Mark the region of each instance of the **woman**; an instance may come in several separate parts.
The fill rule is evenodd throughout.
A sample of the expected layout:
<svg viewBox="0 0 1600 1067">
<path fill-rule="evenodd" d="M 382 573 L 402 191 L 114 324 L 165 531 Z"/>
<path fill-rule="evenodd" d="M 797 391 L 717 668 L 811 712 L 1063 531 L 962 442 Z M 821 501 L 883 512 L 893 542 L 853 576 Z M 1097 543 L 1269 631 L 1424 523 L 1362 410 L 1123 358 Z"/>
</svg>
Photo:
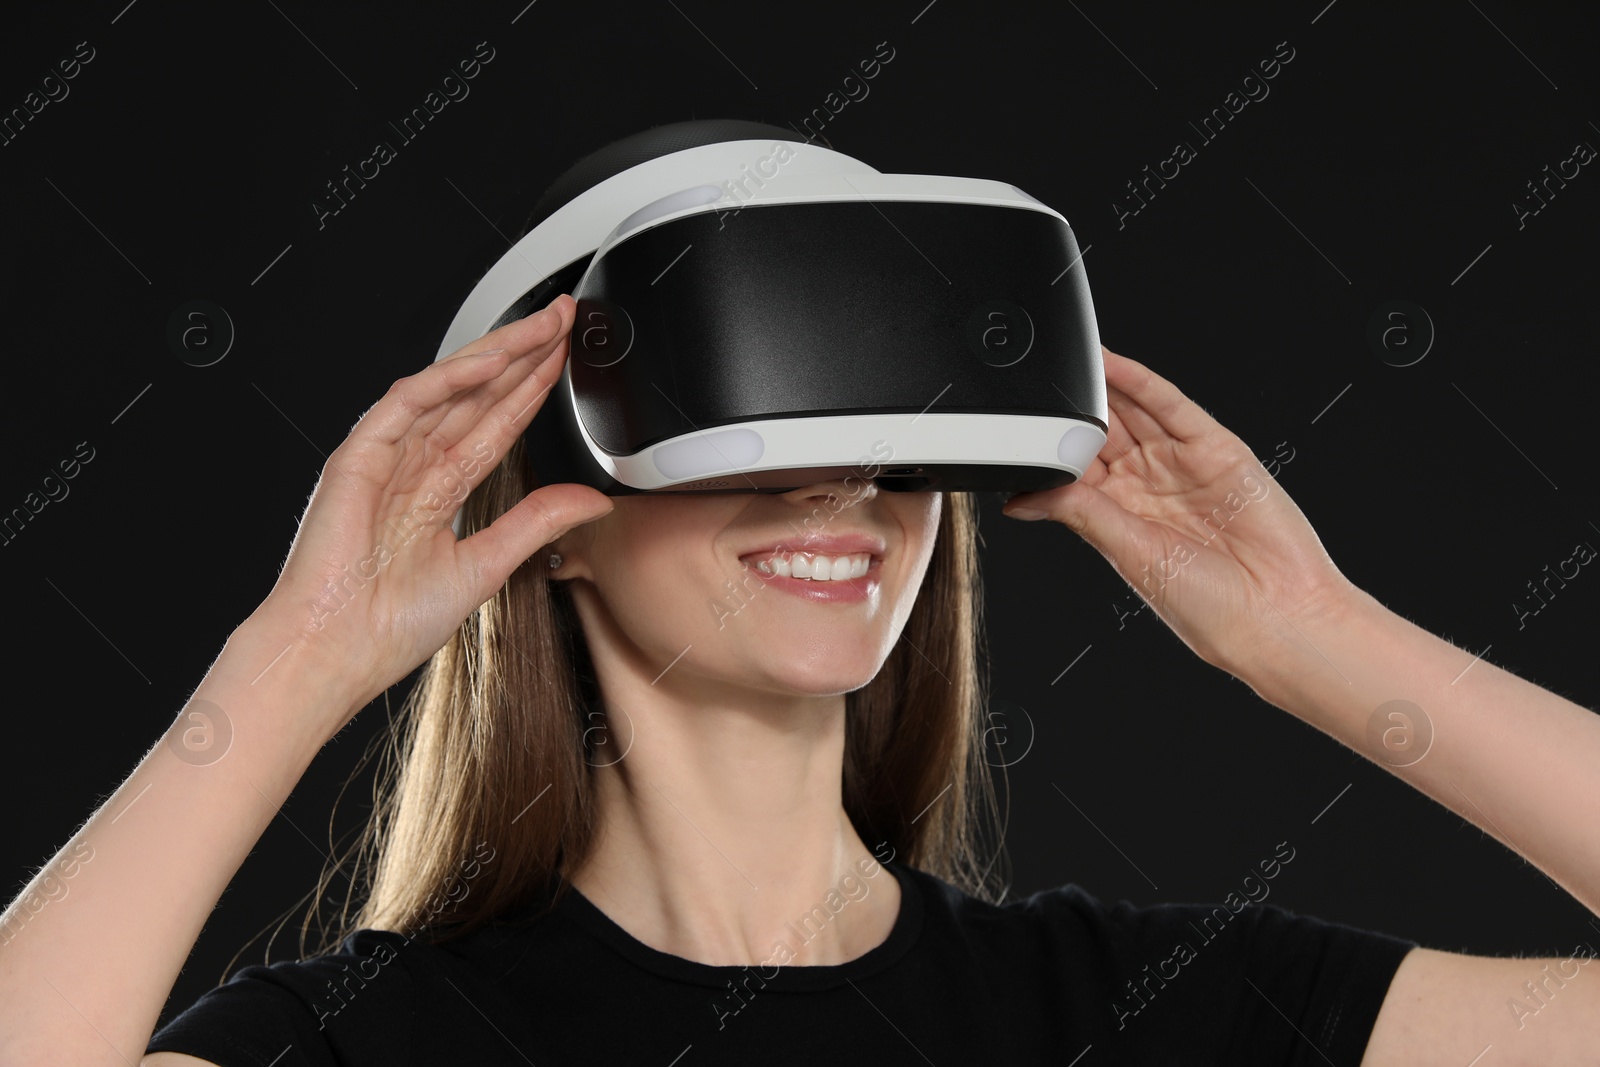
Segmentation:
<svg viewBox="0 0 1600 1067">
<path fill-rule="evenodd" d="M 1260 906 L 1108 906 L 1070 886 L 1006 904 L 991 902 L 968 827 L 987 794 L 978 747 L 972 502 L 966 494 L 881 493 L 866 475 L 775 494 L 617 498 L 572 483 L 533 487 L 519 443 L 566 359 L 576 304 L 567 294 L 393 386 L 329 458 L 282 572 L 267 599 L 233 634 L 175 726 L 8 911 L 0 959 L 0 1063 L 280 1064 L 487 1062 L 812 1063 L 845 1056 L 911 1063 L 1323 1062 L 1341 1064 L 1590 1063 L 1600 1047 L 1600 978 L 1580 976 L 1587 961 L 1469 958 Z M 1070 487 L 1013 498 L 1009 514 L 1057 520 L 1098 549 L 1198 656 L 1368 757 L 1371 709 L 1400 696 L 1427 708 L 1437 737 L 1426 757 L 1394 772 L 1525 855 L 1593 910 L 1600 902 L 1596 824 L 1600 726 L 1589 712 L 1491 666 L 1403 621 L 1344 579 L 1297 508 L 1235 436 L 1145 365 L 1105 351 L 1111 440 L 1091 471 Z M 314 755 L 361 707 L 426 660 L 405 766 L 369 841 L 374 881 L 356 931 L 332 954 L 242 971 L 151 1038 L 165 999 L 211 908 Z M 822 548 L 851 568 L 839 580 L 770 575 L 772 562 Z M 72 867 L 71 897 L 34 907 L 43 881 Z M 1235 517 L 1204 547 L 1190 532 L 1219 505 Z M 227 731 L 222 755 L 196 759 L 196 731 Z M 468 537 L 449 529 L 465 496 Z"/>
</svg>

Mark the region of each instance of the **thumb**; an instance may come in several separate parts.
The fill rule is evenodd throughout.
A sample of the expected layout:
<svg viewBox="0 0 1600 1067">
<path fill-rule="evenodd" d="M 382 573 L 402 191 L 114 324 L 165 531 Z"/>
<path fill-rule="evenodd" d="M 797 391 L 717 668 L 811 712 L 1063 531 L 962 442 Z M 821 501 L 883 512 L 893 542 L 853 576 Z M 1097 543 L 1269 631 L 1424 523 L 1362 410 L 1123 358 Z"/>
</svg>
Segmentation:
<svg viewBox="0 0 1600 1067">
<path fill-rule="evenodd" d="M 1009 499 L 1003 507 L 1003 513 L 1024 519 L 1049 518 L 1061 523 L 1081 537 L 1110 561 L 1116 564 L 1118 556 L 1134 554 L 1143 538 L 1142 521 L 1097 487 L 1078 481 L 1056 490 L 1019 494 Z M 1015 514 L 1025 509 L 1035 514 Z"/>
<path fill-rule="evenodd" d="M 462 541 L 458 546 L 468 557 L 469 565 L 478 575 L 488 597 L 500 588 L 512 572 L 543 546 L 557 539 L 571 529 L 609 513 L 615 505 L 612 499 L 590 487 L 572 483 L 554 483 L 535 490 L 485 528 Z"/>
</svg>

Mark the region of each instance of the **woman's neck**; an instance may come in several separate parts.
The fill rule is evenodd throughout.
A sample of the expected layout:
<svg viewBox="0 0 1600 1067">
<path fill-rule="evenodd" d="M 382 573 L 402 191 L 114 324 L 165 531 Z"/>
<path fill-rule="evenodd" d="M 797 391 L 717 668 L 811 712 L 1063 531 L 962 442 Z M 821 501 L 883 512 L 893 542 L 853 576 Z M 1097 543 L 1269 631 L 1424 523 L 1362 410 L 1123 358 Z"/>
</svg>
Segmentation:
<svg viewBox="0 0 1600 1067">
<path fill-rule="evenodd" d="M 900 911 L 900 886 L 858 835 L 842 807 L 844 696 L 781 698 L 757 710 L 680 705 L 658 697 L 611 727 L 624 736 L 607 740 L 597 773 L 598 832 L 595 845 L 569 877 L 582 894 L 637 940 L 660 951 L 710 965 L 834 965 L 857 958 L 886 939 Z M 777 945 L 787 944 L 794 955 L 785 957 Z"/>
</svg>

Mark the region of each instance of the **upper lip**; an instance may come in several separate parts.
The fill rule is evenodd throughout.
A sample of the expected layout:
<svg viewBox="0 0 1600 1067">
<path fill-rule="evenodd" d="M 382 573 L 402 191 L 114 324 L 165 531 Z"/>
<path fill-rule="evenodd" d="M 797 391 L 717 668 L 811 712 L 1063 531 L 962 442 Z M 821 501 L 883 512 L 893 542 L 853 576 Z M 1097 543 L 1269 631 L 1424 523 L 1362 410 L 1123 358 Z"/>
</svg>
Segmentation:
<svg viewBox="0 0 1600 1067">
<path fill-rule="evenodd" d="M 880 537 L 859 533 L 839 533 L 801 537 L 790 537 L 768 542 L 740 553 L 739 559 L 757 558 L 762 559 L 770 558 L 783 552 L 802 552 L 815 555 L 841 556 L 867 552 L 875 558 L 881 558 L 886 551 L 886 542 Z"/>
</svg>

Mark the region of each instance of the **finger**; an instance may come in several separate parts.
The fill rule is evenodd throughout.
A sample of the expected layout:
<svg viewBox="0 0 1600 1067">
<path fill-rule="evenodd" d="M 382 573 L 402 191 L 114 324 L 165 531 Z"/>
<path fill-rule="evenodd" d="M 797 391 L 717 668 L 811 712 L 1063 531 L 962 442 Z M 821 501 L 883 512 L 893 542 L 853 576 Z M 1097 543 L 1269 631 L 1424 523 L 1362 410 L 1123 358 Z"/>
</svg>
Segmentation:
<svg viewBox="0 0 1600 1067">
<path fill-rule="evenodd" d="M 1112 473 L 1112 468 L 1121 473 L 1132 473 L 1145 483 L 1153 493 L 1162 492 L 1153 477 L 1156 473 L 1140 441 L 1130 431 L 1116 403 L 1108 406 L 1108 426 L 1107 439 L 1097 458 L 1106 469 L 1107 477 Z M 1107 389 L 1108 401 L 1118 395 L 1115 390 Z M 1153 428 L 1147 431 L 1147 437 L 1159 432 Z M 1137 413 L 1129 411 L 1129 417 L 1138 418 Z M 1132 404 L 1124 399 L 1118 403 Z M 1098 485 L 1099 481 L 1089 483 Z"/>
<path fill-rule="evenodd" d="M 504 324 L 439 361 L 444 362 L 480 349 L 506 348 L 517 354 L 524 353 L 547 341 L 547 331 L 543 331 L 542 323 L 547 313 L 559 317 L 565 326 L 575 315 L 575 302 L 569 294 L 559 293 L 543 307 L 523 317 Z M 539 327 L 539 335 L 533 329 Z"/>
<path fill-rule="evenodd" d="M 1139 443 L 1126 425 L 1116 407 L 1109 404 L 1113 390 L 1108 389 L 1107 436 L 1107 453 L 1113 456 L 1139 448 Z"/>
<path fill-rule="evenodd" d="M 1107 408 L 1107 443 L 1102 450 L 1102 454 L 1114 456 L 1138 448 L 1138 443 L 1122 422 L 1114 408 Z M 1056 383 L 1051 384 L 1070 403 L 1077 407 L 1077 402 Z"/>
<path fill-rule="evenodd" d="M 560 378 L 567 347 L 564 337 L 554 353 L 487 412 L 481 412 L 472 426 L 451 446 L 438 445 L 446 461 L 437 465 L 437 470 L 451 472 L 446 476 L 454 480 L 459 469 L 469 492 L 481 484 L 498 465 L 527 427 Z M 453 410 L 450 416 L 455 417 L 459 411 Z"/>
<path fill-rule="evenodd" d="M 554 334 L 510 362 L 501 375 L 458 397 L 451 404 L 440 406 L 417 423 L 416 430 L 427 434 L 440 449 L 450 449 L 473 433 L 488 412 L 500 405 L 506 396 L 526 386 L 531 376 L 537 373 L 546 381 L 559 377 L 561 364 L 558 354 L 562 351 L 575 317 L 575 304 L 568 296 L 564 304 L 558 296 L 549 309 L 560 316 L 560 325 Z M 536 392 L 542 387 L 535 385 L 531 392 Z"/>
<path fill-rule="evenodd" d="M 1118 354 L 1101 346 L 1108 391 L 1115 389 L 1145 412 L 1164 434 L 1183 442 L 1196 441 L 1210 433 L 1217 425 L 1214 419 L 1169 381 L 1138 361 Z M 1139 425 L 1129 425 L 1137 437 L 1141 433 Z"/>
<path fill-rule="evenodd" d="M 1103 458 L 1096 456 L 1087 466 L 1082 476 L 1076 480 L 1092 486 L 1098 486 L 1109 477 L 1109 469 Z"/>
<path fill-rule="evenodd" d="M 439 361 L 409 377 L 398 380 L 356 426 L 366 438 L 385 445 L 394 444 L 414 430 L 422 420 L 431 420 L 422 430 L 430 429 L 442 415 L 437 409 L 504 370 L 508 364 L 558 337 L 566 322 L 560 296 L 545 310 L 492 332 L 474 344 L 483 346 L 461 356 Z M 499 348 L 495 354 L 483 354 Z"/>
<path fill-rule="evenodd" d="M 458 542 L 458 551 L 464 554 L 481 603 L 502 586 L 513 571 L 543 546 L 555 540 L 572 528 L 608 513 L 614 508 L 614 501 L 593 488 L 569 483 L 559 483 L 538 488 L 485 528 Z"/>
<path fill-rule="evenodd" d="M 1108 384 L 1107 392 L 1108 408 L 1120 418 L 1130 443 L 1123 447 L 1130 451 L 1145 446 L 1171 440 L 1171 436 L 1158 420 L 1124 392 Z"/>
<path fill-rule="evenodd" d="M 1119 504 L 1108 493 L 1083 479 L 1065 487 L 1047 492 L 1020 494 L 1002 506 L 1007 514 L 1015 507 L 1045 512 L 1043 516 L 1062 523 L 1082 538 L 1115 565 L 1119 557 L 1132 560 L 1137 557 L 1146 536 L 1142 519 Z"/>
<path fill-rule="evenodd" d="M 349 440 L 389 446 L 402 438 L 415 422 L 434 406 L 474 388 L 501 372 L 510 358 L 502 349 L 468 354 L 433 365 L 416 375 L 395 380 L 385 394 L 363 414 L 350 431 Z"/>
<path fill-rule="evenodd" d="M 433 408 L 418 418 L 411 429 L 410 433 L 429 435 L 442 450 L 454 445 L 478 420 L 483 413 L 553 355 L 556 347 L 569 329 L 576 312 L 571 298 L 561 294 L 541 311 L 492 331 L 482 339 L 483 343 L 504 346 L 511 355 L 510 361 L 498 376 Z"/>
<path fill-rule="evenodd" d="M 1120 461 L 1124 470 L 1132 470 L 1155 491 L 1156 485 L 1147 469 L 1148 464 L 1141 456 L 1141 441 L 1130 428 L 1129 419 L 1142 428 L 1144 440 L 1158 440 L 1165 436 L 1159 425 L 1116 388 L 1108 385 L 1107 392 L 1107 441 L 1099 455 L 1107 465 Z M 1107 350 L 1102 346 L 1102 353 L 1114 355 Z"/>
<path fill-rule="evenodd" d="M 389 439 L 381 429 L 387 419 L 391 427 L 399 427 L 402 433 L 419 417 L 416 408 L 401 395 L 407 388 L 407 380 L 401 378 L 357 422 L 347 437 L 328 457 L 325 469 L 335 469 L 348 480 L 353 477 L 378 485 L 385 485 L 392 481 L 407 451 L 398 439 Z M 437 373 L 430 376 L 437 390 L 458 395 L 470 390 L 505 366 L 505 352 L 482 352 L 451 361 L 449 367 L 437 367 Z"/>
<path fill-rule="evenodd" d="M 570 350 L 570 323 L 565 321 L 562 330 L 548 345 L 550 351 L 544 355 L 542 349 L 510 366 L 502 376 L 471 394 L 450 409 L 433 435 L 442 448 L 459 449 L 462 441 L 473 440 L 475 449 L 486 442 L 498 452 L 509 445 L 526 428 L 560 379 Z"/>
<path fill-rule="evenodd" d="M 1086 466 L 1082 475 L 1063 486 L 1050 489 L 1015 493 L 1008 496 L 1001 503 L 1002 513 L 1012 517 L 1016 509 L 1023 508 L 1033 511 L 1045 511 L 1046 505 L 1040 502 L 1054 494 L 1065 492 L 1068 487 L 1074 484 L 1083 484 L 1098 487 L 1112 475 L 1103 454 L 1091 460 Z M 1031 519 L 1044 518 L 1043 514 L 1024 516 Z"/>
</svg>

